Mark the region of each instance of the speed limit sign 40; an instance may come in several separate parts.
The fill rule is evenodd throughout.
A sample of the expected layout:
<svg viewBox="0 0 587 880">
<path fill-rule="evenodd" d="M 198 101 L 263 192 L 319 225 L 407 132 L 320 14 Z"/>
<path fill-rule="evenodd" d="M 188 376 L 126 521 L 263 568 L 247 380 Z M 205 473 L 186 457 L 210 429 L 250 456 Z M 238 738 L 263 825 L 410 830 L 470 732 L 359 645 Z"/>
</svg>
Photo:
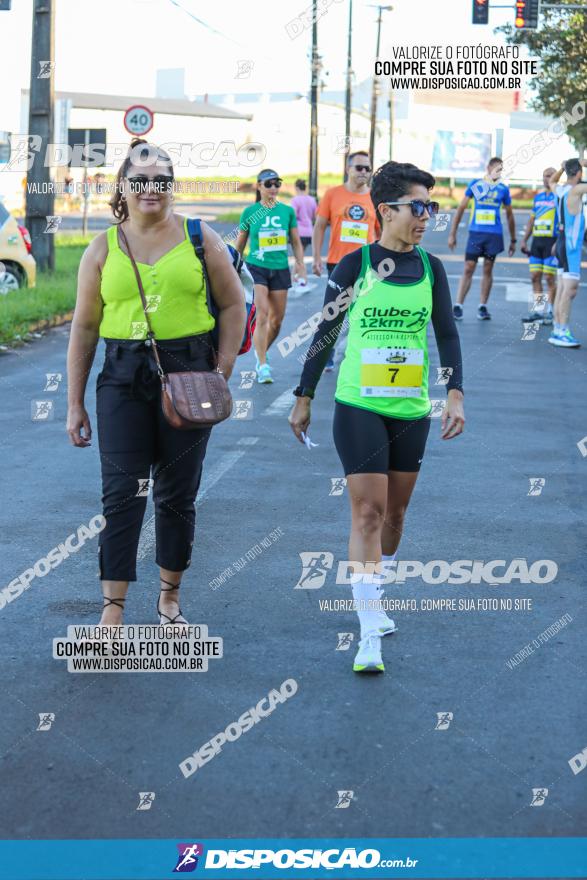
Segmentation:
<svg viewBox="0 0 587 880">
<path fill-rule="evenodd" d="M 147 133 L 152 129 L 154 122 L 154 114 L 150 109 L 143 105 L 133 105 L 125 111 L 124 120 L 124 125 L 127 131 L 132 135 L 141 136 Z"/>
</svg>

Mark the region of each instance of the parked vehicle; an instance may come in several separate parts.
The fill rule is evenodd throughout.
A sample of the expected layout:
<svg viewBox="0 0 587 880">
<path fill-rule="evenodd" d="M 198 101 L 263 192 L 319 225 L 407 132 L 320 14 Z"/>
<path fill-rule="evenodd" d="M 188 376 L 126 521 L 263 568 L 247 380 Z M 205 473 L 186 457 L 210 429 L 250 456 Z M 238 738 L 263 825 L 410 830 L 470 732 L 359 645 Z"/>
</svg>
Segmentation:
<svg viewBox="0 0 587 880">
<path fill-rule="evenodd" d="M 15 219 L 0 201 L 0 294 L 5 294 L 23 287 L 34 287 L 36 280 L 36 265 L 32 252 L 31 238 L 28 230 Z"/>
</svg>

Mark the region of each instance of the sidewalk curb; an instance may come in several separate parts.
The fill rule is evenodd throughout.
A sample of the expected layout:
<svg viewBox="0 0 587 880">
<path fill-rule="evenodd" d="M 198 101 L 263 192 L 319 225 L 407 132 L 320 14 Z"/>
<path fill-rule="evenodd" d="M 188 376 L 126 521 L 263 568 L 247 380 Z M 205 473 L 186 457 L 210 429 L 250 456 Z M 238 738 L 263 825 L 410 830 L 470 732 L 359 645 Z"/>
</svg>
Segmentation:
<svg viewBox="0 0 587 880">
<path fill-rule="evenodd" d="M 23 337 L 29 334 L 46 330 L 71 322 L 73 317 L 74 311 L 72 310 L 65 313 L 55 315 L 50 318 L 39 320 L 29 325 L 24 335 L 20 338 L 15 337 L 0 344 L 7 349 L 21 347 L 27 340 Z M 8 353 L 10 351 L 4 351 L 0 348 L 0 355 Z"/>
</svg>

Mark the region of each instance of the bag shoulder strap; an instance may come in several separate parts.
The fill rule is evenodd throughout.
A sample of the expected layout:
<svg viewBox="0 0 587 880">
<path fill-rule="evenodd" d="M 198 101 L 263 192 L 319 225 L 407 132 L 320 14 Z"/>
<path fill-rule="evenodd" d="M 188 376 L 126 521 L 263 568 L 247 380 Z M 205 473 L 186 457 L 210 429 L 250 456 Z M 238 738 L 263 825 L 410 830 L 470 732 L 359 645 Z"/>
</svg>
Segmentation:
<svg viewBox="0 0 587 880">
<path fill-rule="evenodd" d="M 206 301 L 209 314 L 213 314 L 212 292 L 206 263 L 203 239 L 200 218 L 188 218 L 187 223 L 187 227 L 188 233 L 196 254 L 201 264 L 204 281 L 206 296 Z"/>
<path fill-rule="evenodd" d="M 137 265 L 124 230 L 120 224 L 116 226 L 116 235 L 121 237 L 126 249 L 126 252 L 131 262 L 133 268 L 137 283 L 148 330 L 147 335 L 148 339 L 151 340 L 154 355 L 160 377 L 164 375 L 160 360 L 154 333 L 151 324 L 147 308 L 147 304 L 142 281 Z"/>
</svg>

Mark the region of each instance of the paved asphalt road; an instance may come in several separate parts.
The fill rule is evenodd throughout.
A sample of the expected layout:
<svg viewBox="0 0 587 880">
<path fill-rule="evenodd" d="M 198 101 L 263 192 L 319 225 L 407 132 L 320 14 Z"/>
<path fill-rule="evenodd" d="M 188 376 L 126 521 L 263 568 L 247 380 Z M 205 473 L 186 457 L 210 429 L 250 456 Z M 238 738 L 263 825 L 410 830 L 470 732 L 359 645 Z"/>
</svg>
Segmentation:
<svg viewBox="0 0 587 880">
<path fill-rule="evenodd" d="M 568 761 L 585 747 L 585 595 L 584 508 L 587 461 L 576 444 L 587 435 L 584 398 L 587 350 L 553 350 L 543 327 L 534 341 L 521 341 L 521 319 L 529 287 L 525 259 L 497 263 L 491 324 L 476 321 L 477 280 L 459 326 L 464 351 L 467 427 L 461 439 L 442 443 L 436 419 L 399 551 L 402 560 L 555 560 L 557 579 L 547 584 L 474 585 L 426 584 L 417 578 L 386 588 L 391 598 L 531 599 L 531 610 L 396 612 L 398 632 L 384 640 L 385 675 L 366 678 L 351 673 L 354 650 L 337 650 L 337 633 L 358 633 L 354 612 L 320 611 L 319 600 L 349 597 L 330 569 L 321 589 L 294 589 L 301 574 L 300 552 L 330 552 L 336 561 L 346 559 L 349 515 L 347 495 L 331 495 L 332 479 L 342 475 L 330 432 L 336 374 L 324 375 L 313 408 L 311 436 L 318 446 L 309 450 L 295 441 L 286 422 L 303 346 L 284 358 L 274 349 L 275 385 L 245 387 L 254 356 L 240 357 L 232 383 L 234 399 L 252 401 L 251 418 L 230 420 L 215 429 L 206 460 L 192 567 L 184 578 L 182 606 L 189 619 L 224 639 L 224 658 L 211 662 L 208 673 L 71 674 L 51 654 L 52 640 L 72 624 L 94 624 L 101 608 L 95 538 L 0 611 L 3 623 L 0 734 L 3 780 L 0 796 L 4 838 L 362 837 L 569 836 L 585 834 L 587 772 L 573 774 Z M 66 404 L 64 381 L 56 392 L 44 392 L 46 373 L 65 373 L 67 327 L 0 359 L 2 445 L 1 578 L 4 586 L 101 510 L 97 440 L 85 451 L 69 446 L 64 431 Z M 290 677 L 297 681 L 298 692 L 186 780 L 177 765 Z M 155 623 L 157 588 L 148 506 L 138 577 L 127 601 L 127 623 Z M 321 306 L 324 278 L 311 293 L 291 297 L 282 334 L 289 334 Z M 587 343 L 587 302 L 583 286 L 574 311 L 575 334 Z M 54 400 L 53 420 L 31 421 L 31 401 Z M 279 539 L 243 567 L 237 561 L 275 529 Z M 447 255 L 446 233 L 428 233 L 427 246 L 438 255 Z M 95 378 L 104 353 L 100 349 L 89 386 L 88 407 L 95 424 Z M 454 297 L 462 260 L 450 255 L 446 263 Z M 137 810 L 140 791 L 156 793 L 151 810 Z M 537 646 L 521 663 L 506 663 L 534 639 Z M 51 730 L 37 731 L 39 713 L 55 713 Z M 549 789 L 544 805 L 532 807 L 532 788 Z M 355 793 L 347 809 L 336 808 L 339 790 Z M 565 615 L 566 625 L 552 637 L 539 635 Z M 545 479 L 541 494 L 529 495 L 530 478 Z M 438 712 L 453 715 L 448 729 L 436 729 Z M 234 573 L 216 588 L 214 579 L 232 564 Z M 432 378 L 439 360 L 432 343 Z M 435 385 L 430 396 L 440 399 L 445 390 Z"/>
</svg>

